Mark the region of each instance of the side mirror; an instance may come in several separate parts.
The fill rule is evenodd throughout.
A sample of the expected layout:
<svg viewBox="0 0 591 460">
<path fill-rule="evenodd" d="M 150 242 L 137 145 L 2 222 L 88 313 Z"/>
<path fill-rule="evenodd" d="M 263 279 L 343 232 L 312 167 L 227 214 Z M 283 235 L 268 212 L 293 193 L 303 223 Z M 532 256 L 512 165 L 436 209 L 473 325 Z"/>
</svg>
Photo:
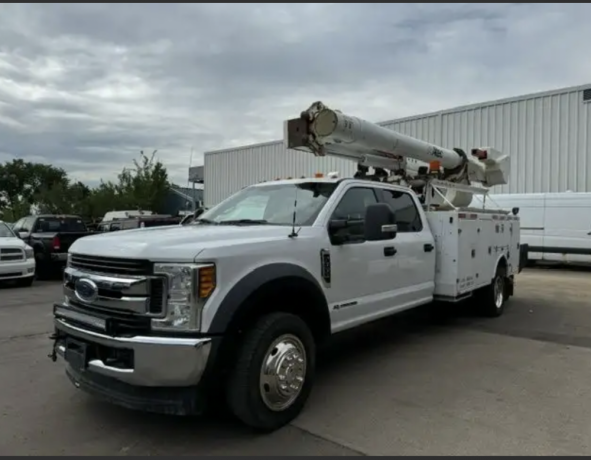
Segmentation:
<svg viewBox="0 0 591 460">
<path fill-rule="evenodd" d="M 356 220 L 336 219 L 330 221 L 328 224 L 328 231 L 332 244 L 338 245 L 350 242 L 363 241 L 363 236 L 364 232 L 363 230 L 364 224 L 363 220 Z"/>
<path fill-rule="evenodd" d="M 26 239 L 29 235 L 29 233 L 28 232 L 20 231 L 17 234 L 17 236 L 21 239 Z"/>
<path fill-rule="evenodd" d="M 398 230 L 396 223 L 396 217 L 390 206 L 384 203 L 370 205 L 366 208 L 365 219 L 365 241 L 376 241 L 387 240 L 395 238 Z"/>
</svg>

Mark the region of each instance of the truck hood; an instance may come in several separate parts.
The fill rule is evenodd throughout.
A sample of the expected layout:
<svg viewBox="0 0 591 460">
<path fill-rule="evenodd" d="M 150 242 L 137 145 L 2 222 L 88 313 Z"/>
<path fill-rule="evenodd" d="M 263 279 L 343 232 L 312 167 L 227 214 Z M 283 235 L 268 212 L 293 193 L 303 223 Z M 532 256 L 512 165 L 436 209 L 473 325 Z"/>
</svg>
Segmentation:
<svg viewBox="0 0 591 460">
<path fill-rule="evenodd" d="M 24 241 L 18 238 L 13 237 L 9 237 L 7 238 L 0 238 L 0 248 L 15 248 L 24 249 L 29 247 Z"/>
<path fill-rule="evenodd" d="M 282 226 L 257 225 L 241 226 L 192 225 L 182 226 L 174 226 L 149 228 L 111 232 L 84 237 L 75 241 L 70 248 L 70 253 L 85 255 L 138 259 L 145 259 L 153 261 L 175 261 L 184 262 L 193 261 L 198 254 L 204 250 L 222 246 L 249 244 L 279 239 L 288 239 L 291 228 Z"/>
</svg>

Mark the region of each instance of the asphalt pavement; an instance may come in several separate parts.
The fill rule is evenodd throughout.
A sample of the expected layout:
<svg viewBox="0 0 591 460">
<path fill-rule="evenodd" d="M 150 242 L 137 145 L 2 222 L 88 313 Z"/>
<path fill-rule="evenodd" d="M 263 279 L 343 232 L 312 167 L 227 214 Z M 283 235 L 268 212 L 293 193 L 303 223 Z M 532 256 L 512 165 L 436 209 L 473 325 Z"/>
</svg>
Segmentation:
<svg viewBox="0 0 591 460">
<path fill-rule="evenodd" d="M 556 269 L 532 269 L 518 276 L 516 293 L 503 317 L 491 320 L 473 317 L 467 311 L 447 321 L 433 321 L 425 309 L 376 323 L 337 338 L 321 358 L 317 385 L 306 410 L 291 426 L 270 435 L 254 435 L 226 417 L 185 419 L 133 412 L 98 401 L 75 389 L 63 374 L 63 366 L 49 361 L 52 302 L 62 296 L 59 282 L 39 282 L 29 289 L 0 287 L 0 453 L 4 455 L 419 455 L 587 455 L 591 450 L 591 280 L 591 272 Z"/>
</svg>

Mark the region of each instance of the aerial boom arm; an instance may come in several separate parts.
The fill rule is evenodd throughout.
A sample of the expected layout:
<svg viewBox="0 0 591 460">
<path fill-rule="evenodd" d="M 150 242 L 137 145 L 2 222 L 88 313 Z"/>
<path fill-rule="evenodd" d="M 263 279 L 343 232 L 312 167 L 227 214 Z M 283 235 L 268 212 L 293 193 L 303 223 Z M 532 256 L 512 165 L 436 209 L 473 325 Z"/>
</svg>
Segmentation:
<svg viewBox="0 0 591 460">
<path fill-rule="evenodd" d="M 287 148 L 309 151 L 318 156 L 332 155 L 351 159 L 361 165 L 381 168 L 396 171 L 404 158 L 412 158 L 429 164 L 435 162 L 443 169 L 443 179 L 466 183 L 477 181 L 488 187 L 506 183 L 508 172 L 508 157 L 490 148 L 473 149 L 470 157 L 459 149 L 446 149 L 405 135 L 373 123 L 329 109 L 321 102 L 315 102 L 299 118 L 286 121 L 285 138 Z"/>
</svg>

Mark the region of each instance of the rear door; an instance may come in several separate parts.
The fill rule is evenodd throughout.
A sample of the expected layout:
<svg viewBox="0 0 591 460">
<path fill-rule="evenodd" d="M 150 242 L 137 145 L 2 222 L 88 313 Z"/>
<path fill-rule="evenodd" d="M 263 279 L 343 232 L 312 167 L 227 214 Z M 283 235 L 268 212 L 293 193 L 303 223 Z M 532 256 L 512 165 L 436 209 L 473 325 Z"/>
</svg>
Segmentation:
<svg viewBox="0 0 591 460">
<path fill-rule="evenodd" d="M 396 251 L 396 272 L 392 275 L 400 278 L 399 290 L 396 294 L 396 304 L 403 306 L 410 306 L 428 301 L 433 296 L 435 285 L 435 261 L 436 253 L 433 235 L 426 221 L 423 220 L 423 215 L 418 209 L 413 195 L 409 192 L 386 188 L 380 190 L 381 194 L 380 199 L 391 207 L 395 214 L 398 228 L 397 236 L 393 241 Z"/>
</svg>

